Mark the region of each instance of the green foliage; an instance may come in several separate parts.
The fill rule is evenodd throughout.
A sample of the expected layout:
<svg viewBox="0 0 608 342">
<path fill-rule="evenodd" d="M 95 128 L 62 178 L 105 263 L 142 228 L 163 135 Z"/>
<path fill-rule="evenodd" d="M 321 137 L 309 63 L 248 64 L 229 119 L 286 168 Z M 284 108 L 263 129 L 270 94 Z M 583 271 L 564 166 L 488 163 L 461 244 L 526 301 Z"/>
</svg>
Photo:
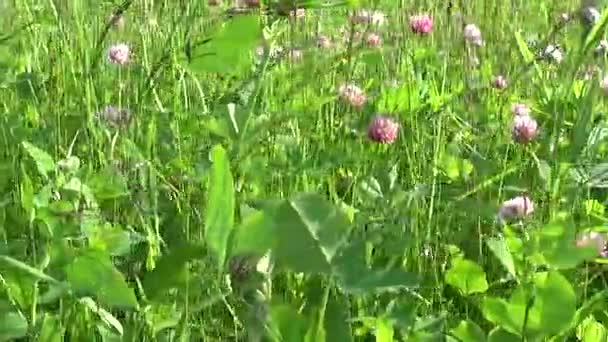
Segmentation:
<svg viewBox="0 0 608 342">
<path fill-rule="evenodd" d="M 605 121 L 606 93 L 602 72 L 608 65 L 600 43 L 608 27 L 608 10 L 595 18 L 555 22 L 553 16 L 570 6 L 542 1 L 495 3 L 452 1 L 447 9 L 429 0 L 417 5 L 385 0 L 262 0 L 259 8 L 247 1 L 137 2 L 46 1 L 33 4 L 18 0 L 0 2 L 0 104 L 0 340 L 73 341 L 451 341 L 603 341 L 608 339 L 603 247 L 608 232 L 605 206 L 608 183 L 608 125 Z M 526 144 L 514 139 L 512 104 L 527 103 L 539 133 Z M 380 112 L 399 122 L 396 141 L 380 145 L 369 138 L 369 119 Z M 523 217 L 497 218 L 502 202 L 524 194 L 534 202 L 534 210 Z M 101 109 L 108 105 L 129 109 L 130 120 L 119 124 Z M 484 47 L 468 41 L 462 24 L 476 24 L 482 32 Z M 431 14 L 432 32 L 415 32 L 412 21 L 421 13 Z M 562 63 L 543 56 L 548 44 L 565 47 Z M 122 42 L 129 47 L 128 61 L 120 63 L 110 48 Z M 363 94 L 345 94 L 342 85 L 353 83 Z M 577 238 L 582 232 L 594 232 L 587 248 Z M 493 81 L 500 73 L 508 81 L 505 90 Z M 369 34 L 382 38 L 379 46 L 368 42 Z M 294 49 L 302 53 L 301 59 L 291 59 Z M 331 45 L 316 43 L 324 35 Z"/>
<path fill-rule="evenodd" d="M 21 338 L 26 336 L 28 328 L 28 324 L 24 317 L 20 314 L 16 312 L 6 311 L 0 314 L 0 340 L 4 341 L 9 340 Z"/>
<path fill-rule="evenodd" d="M 452 262 L 452 266 L 448 271 L 446 275 L 446 283 L 458 288 L 464 295 L 470 295 L 476 293 L 483 293 L 488 289 L 488 285 L 485 273 L 479 265 L 472 261 L 461 258 L 455 258 Z"/>
<path fill-rule="evenodd" d="M 205 240 L 211 250 L 215 253 L 219 269 L 223 268 L 227 252 L 228 245 L 232 230 L 234 226 L 234 217 L 235 203 L 233 185 L 233 181 L 228 158 L 226 151 L 219 145 L 213 148 L 211 152 L 213 164 L 209 181 L 209 193 L 207 199 L 205 225 Z"/>
<path fill-rule="evenodd" d="M 110 259 L 106 254 L 96 250 L 91 249 L 81 252 L 65 269 L 66 277 L 71 286 L 71 290 L 78 296 L 89 295 L 96 296 L 98 300 L 107 305 L 112 307 L 129 308 L 138 308 L 138 303 L 133 291 L 126 282 L 123 276 L 113 265 Z"/>
<path fill-rule="evenodd" d="M 461 321 L 458 326 L 451 331 L 452 335 L 464 342 L 482 342 L 486 341 L 486 336 L 482 329 L 475 323 L 471 321 Z"/>
<path fill-rule="evenodd" d="M 201 72 L 213 72 L 229 74 L 233 74 L 241 72 L 244 65 L 250 57 L 249 55 L 257 42 L 261 37 L 262 32 L 258 16 L 254 15 L 242 15 L 233 18 L 222 24 L 213 35 L 210 42 L 196 47 L 192 53 L 191 67 L 194 71 Z"/>
</svg>

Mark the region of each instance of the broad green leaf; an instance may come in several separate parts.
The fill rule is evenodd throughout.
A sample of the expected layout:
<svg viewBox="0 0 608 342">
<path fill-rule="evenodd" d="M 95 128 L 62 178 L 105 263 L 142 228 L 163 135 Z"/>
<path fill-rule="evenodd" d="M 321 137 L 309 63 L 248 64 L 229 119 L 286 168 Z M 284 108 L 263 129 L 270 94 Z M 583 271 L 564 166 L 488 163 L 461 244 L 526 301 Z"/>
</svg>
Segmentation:
<svg viewBox="0 0 608 342">
<path fill-rule="evenodd" d="M 455 258 L 452 262 L 452 266 L 448 271 L 446 275 L 446 282 L 458 289 L 465 295 L 469 295 L 475 293 L 483 293 L 488 289 L 488 285 L 485 273 L 481 267 L 475 262 L 461 258 Z"/>
<path fill-rule="evenodd" d="M 382 318 L 376 319 L 376 327 L 375 331 L 376 337 L 375 342 L 390 342 L 394 341 L 394 332 L 392 324 L 387 320 Z"/>
<path fill-rule="evenodd" d="M 376 293 L 390 291 L 396 291 L 405 288 L 410 288 L 418 286 L 420 280 L 418 276 L 398 269 L 387 270 L 381 269 L 371 269 L 366 266 L 364 252 L 365 254 L 365 241 L 354 241 L 342 249 L 340 254 L 335 260 L 333 264 L 333 273 L 336 277 L 339 285 L 343 291 L 355 294 L 361 294 Z"/>
<path fill-rule="evenodd" d="M 349 322 L 350 317 L 348 301 L 347 297 L 338 293 L 329 296 L 325 311 L 324 320 L 324 327 L 326 334 L 326 341 L 336 341 L 351 342 L 353 339 Z"/>
<path fill-rule="evenodd" d="M 54 160 L 48 153 L 26 141 L 22 141 L 22 145 L 26 151 L 34 161 L 40 174 L 47 178 L 49 173 L 55 170 L 56 165 Z"/>
<path fill-rule="evenodd" d="M 343 290 L 354 294 L 377 293 L 388 291 L 396 291 L 403 288 L 410 288 L 417 287 L 419 283 L 419 277 L 411 273 L 399 270 L 362 270 L 359 274 L 353 273 L 340 277 L 339 282 Z"/>
<path fill-rule="evenodd" d="M 146 295 L 150 298 L 155 299 L 160 296 L 169 289 L 173 288 L 185 283 L 185 275 L 187 271 L 187 262 L 197 259 L 204 258 L 205 252 L 203 246 L 188 244 L 183 245 L 174 246 L 168 254 L 160 258 L 155 268 L 144 276 L 143 285 Z"/>
<path fill-rule="evenodd" d="M 120 226 L 111 224 L 107 222 L 102 223 L 97 219 L 84 219 L 81 224 L 81 230 L 89 240 L 89 246 L 97 249 L 106 251 L 112 256 L 118 256 L 127 254 L 130 250 L 131 244 L 137 242 L 136 236 L 131 234 L 127 231 L 122 229 Z"/>
<path fill-rule="evenodd" d="M 506 269 L 513 277 L 516 277 L 516 273 L 513 258 L 509 250 L 509 248 L 504 238 L 490 238 L 485 241 L 488 247 Z"/>
<path fill-rule="evenodd" d="M 536 291 L 533 305 L 530 311 L 530 318 L 536 315 L 540 318 L 539 329 L 549 335 L 556 334 L 569 327 L 575 316 L 576 306 L 576 296 L 573 287 L 565 277 L 555 270 L 550 272 L 545 272 L 537 273 L 534 280 Z"/>
<path fill-rule="evenodd" d="M 191 65 L 192 69 L 199 72 L 237 73 L 242 70 L 242 66 L 251 59 L 250 55 L 256 45 L 262 37 L 262 31 L 259 22 L 259 16 L 255 15 L 240 15 L 234 17 L 225 23 L 215 34 L 208 43 L 198 46 L 193 52 L 193 59 Z"/>
<path fill-rule="evenodd" d="M 0 341 L 8 341 L 21 338 L 26 336 L 28 328 L 28 324 L 24 317 L 20 314 L 16 312 L 10 312 L 6 312 L 0 313 Z"/>
<path fill-rule="evenodd" d="M 459 323 L 459 325 L 451 331 L 452 335 L 458 338 L 463 342 L 485 342 L 486 340 L 485 333 L 477 324 L 472 321 L 468 320 L 464 320 Z"/>
<path fill-rule="evenodd" d="M 345 243 L 349 228 L 349 223 L 348 219 L 338 206 L 332 204 L 320 195 L 314 194 L 302 194 L 296 196 L 279 208 L 276 216 L 277 234 L 278 240 L 274 249 L 277 264 L 287 267 L 296 272 L 326 273 L 330 271 L 332 262 L 340 247 Z"/>
<path fill-rule="evenodd" d="M 273 304 L 270 308 L 270 327 L 272 339 L 274 341 L 304 341 L 307 330 L 307 326 L 308 324 L 307 319 L 290 306 L 285 304 Z"/>
<path fill-rule="evenodd" d="M 42 342 L 60 342 L 64 341 L 64 335 L 65 329 L 62 325 L 60 320 L 54 315 L 49 313 L 46 313 L 42 322 L 42 326 L 40 330 L 39 336 L 37 341 Z"/>
<path fill-rule="evenodd" d="M 497 327 L 491 331 L 490 331 L 487 341 L 490 342 L 521 342 L 521 337 L 517 335 L 511 333 L 506 330 L 499 327 Z"/>
<path fill-rule="evenodd" d="M 521 329 L 521 325 L 516 321 L 512 317 L 510 303 L 501 298 L 487 297 L 483 300 L 481 309 L 484 316 L 487 320 L 497 325 L 502 327 L 510 332 L 514 333 L 518 333 Z"/>
<path fill-rule="evenodd" d="M 230 169 L 227 153 L 219 144 L 212 148 L 211 154 L 213 163 L 211 173 L 209 180 L 209 190 L 205 214 L 205 241 L 216 257 L 219 270 L 223 268 L 226 258 L 229 239 L 234 225 L 234 220 L 235 204 L 233 178 Z"/>
<path fill-rule="evenodd" d="M 569 227 L 568 222 L 555 221 L 548 224 L 538 231 L 535 235 L 538 245 L 538 250 L 543 257 L 547 264 L 556 269 L 570 269 L 575 267 L 587 260 L 591 260 L 596 257 L 598 251 L 593 248 L 578 248 L 575 243 L 574 238 L 574 233 Z"/>
<path fill-rule="evenodd" d="M 84 251 L 81 255 L 77 256 L 65 269 L 67 279 L 71 286 L 73 291 L 78 295 L 91 295 L 95 296 L 103 303 L 112 307 L 127 308 L 138 308 L 138 303 L 133 291 L 127 284 L 123 276 L 113 265 L 108 255 L 102 252 L 91 249 Z"/>
<path fill-rule="evenodd" d="M 231 252 L 232 256 L 242 254 L 253 253 L 257 255 L 263 255 L 276 244 L 276 229 L 273 214 L 270 209 L 257 211 L 243 219 L 240 225 L 235 229 L 233 237 L 233 246 Z"/>
<path fill-rule="evenodd" d="M 107 166 L 101 170 L 88 180 L 87 184 L 97 200 L 109 200 L 118 198 L 129 195 L 127 183 L 124 177 L 116 167 L 112 166 Z"/>
</svg>

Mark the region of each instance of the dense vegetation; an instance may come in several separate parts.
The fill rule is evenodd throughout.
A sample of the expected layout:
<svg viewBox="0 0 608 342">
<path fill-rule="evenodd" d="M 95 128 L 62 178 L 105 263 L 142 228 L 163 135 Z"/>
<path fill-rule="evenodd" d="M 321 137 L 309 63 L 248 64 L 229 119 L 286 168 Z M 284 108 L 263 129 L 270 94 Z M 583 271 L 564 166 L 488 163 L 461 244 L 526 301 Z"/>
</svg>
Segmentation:
<svg viewBox="0 0 608 342">
<path fill-rule="evenodd" d="M 608 341 L 607 245 L 608 125 L 606 114 L 608 42 L 604 40 L 608 16 L 599 3 L 537 0 L 440 1 L 356 0 L 261 1 L 129 0 L 122 2 L 79 0 L 13 0 L 0 3 L 0 340 L 28 341 L 472 341 Z"/>
</svg>

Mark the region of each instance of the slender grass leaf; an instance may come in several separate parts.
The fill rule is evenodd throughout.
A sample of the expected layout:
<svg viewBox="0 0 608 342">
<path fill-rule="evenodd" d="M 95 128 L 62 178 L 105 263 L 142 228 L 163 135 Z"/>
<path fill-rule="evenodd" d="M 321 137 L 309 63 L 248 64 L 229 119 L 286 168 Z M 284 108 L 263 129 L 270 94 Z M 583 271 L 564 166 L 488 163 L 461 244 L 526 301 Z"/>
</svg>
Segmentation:
<svg viewBox="0 0 608 342">
<path fill-rule="evenodd" d="M 64 342 L 64 337 L 65 329 L 62 325 L 61 321 L 56 317 L 58 316 L 48 313 L 44 315 L 44 317 L 37 342 Z"/>
<path fill-rule="evenodd" d="M 3 263 L 16 269 L 32 276 L 35 278 L 46 281 L 53 284 L 60 284 L 60 282 L 52 277 L 47 275 L 43 272 L 20 261 L 13 258 L 9 256 L 4 255 L 0 255 L 0 263 Z"/>
</svg>

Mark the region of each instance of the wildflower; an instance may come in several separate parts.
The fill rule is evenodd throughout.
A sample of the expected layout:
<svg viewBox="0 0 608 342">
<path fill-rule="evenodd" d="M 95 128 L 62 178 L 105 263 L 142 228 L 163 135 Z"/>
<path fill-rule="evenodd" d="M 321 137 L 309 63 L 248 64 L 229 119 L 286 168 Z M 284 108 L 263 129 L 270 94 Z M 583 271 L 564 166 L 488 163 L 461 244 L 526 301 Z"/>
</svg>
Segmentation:
<svg viewBox="0 0 608 342">
<path fill-rule="evenodd" d="M 339 97 L 345 102 L 355 107 L 362 107 L 365 103 L 367 101 L 367 97 L 365 93 L 362 89 L 357 86 L 353 84 L 343 84 L 338 88 Z"/>
<path fill-rule="evenodd" d="M 600 14 L 600 13 L 596 8 L 591 6 L 587 6 L 587 7 L 582 8 L 580 12 L 580 18 L 584 26 L 588 28 L 592 27 L 599 19 L 601 15 Z"/>
<path fill-rule="evenodd" d="M 411 30 L 415 33 L 424 35 L 429 34 L 432 30 L 433 26 L 433 22 L 430 16 L 424 14 L 415 15 L 410 18 L 410 26 Z"/>
<path fill-rule="evenodd" d="M 366 41 L 367 45 L 373 47 L 377 47 L 381 45 L 381 38 L 378 34 L 374 33 L 369 33 L 366 38 Z"/>
<path fill-rule="evenodd" d="M 481 46 L 483 45 L 483 41 L 481 32 L 479 28 L 474 24 L 469 24 L 464 27 L 464 36 L 466 41 L 472 44 L 477 46 Z"/>
<path fill-rule="evenodd" d="M 331 45 L 331 41 L 327 36 L 323 35 L 320 35 L 317 39 L 317 46 L 320 48 L 330 48 L 332 44 Z"/>
<path fill-rule="evenodd" d="M 131 116 L 129 110 L 125 108 L 121 108 L 109 105 L 97 113 L 97 117 L 107 122 L 113 126 L 121 126 L 129 122 Z"/>
<path fill-rule="evenodd" d="M 384 144 L 390 144 L 394 143 L 397 137 L 399 129 L 399 124 L 391 118 L 386 116 L 378 115 L 372 119 L 369 125 L 368 130 L 368 136 L 372 141 Z"/>
<path fill-rule="evenodd" d="M 608 75 L 605 75 L 600 81 L 600 88 L 603 92 L 604 94 L 608 96 Z"/>
<path fill-rule="evenodd" d="M 385 21 L 386 21 L 384 13 L 377 11 L 361 10 L 350 16 L 349 19 L 352 23 L 359 24 L 371 24 L 376 26 L 380 26 L 384 25 Z"/>
<path fill-rule="evenodd" d="M 499 210 L 498 215 L 498 219 L 502 222 L 509 221 L 515 219 L 522 219 L 527 216 L 531 215 L 534 211 L 534 203 L 526 196 L 518 196 L 504 202 Z"/>
<path fill-rule="evenodd" d="M 545 49 L 543 52 L 543 57 L 547 58 L 556 63 L 559 64 L 562 62 L 563 58 L 563 53 L 560 48 L 559 46 L 554 46 L 556 45 L 549 44 Z"/>
<path fill-rule="evenodd" d="M 515 103 L 512 107 L 512 111 L 515 116 L 528 116 L 530 113 L 530 109 L 526 104 L 520 103 Z"/>
<path fill-rule="evenodd" d="M 109 62 L 116 64 L 123 65 L 129 62 L 130 53 L 130 49 L 128 45 L 124 44 L 117 44 L 110 47 L 107 55 Z"/>
<path fill-rule="evenodd" d="M 598 255 L 604 257 L 608 257 L 608 248 L 606 235 L 601 233 L 595 232 L 588 232 L 581 234 L 577 237 L 576 242 L 576 246 L 580 248 L 589 247 L 594 247 L 596 250 Z"/>
<path fill-rule="evenodd" d="M 514 140 L 519 143 L 528 143 L 533 140 L 536 136 L 538 132 L 538 126 L 536 121 L 531 117 L 527 115 L 521 116 L 515 116 L 513 122 L 512 131 L 512 135 Z"/>
<path fill-rule="evenodd" d="M 506 79 L 501 75 L 497 75 L 492 82 L 492 86 L 497 89 L 502 89 L 506 88 L 508 84 Z"/>
<path fill-rule="evenodd" d="M 125 20 L 123 15 L 121 14 L 114 14 L 116 13 L 109 15 L 108 21 L 110 25 L 118 29 L 122 29 L 123 28 L 125 24 Z"/>
</svg>

